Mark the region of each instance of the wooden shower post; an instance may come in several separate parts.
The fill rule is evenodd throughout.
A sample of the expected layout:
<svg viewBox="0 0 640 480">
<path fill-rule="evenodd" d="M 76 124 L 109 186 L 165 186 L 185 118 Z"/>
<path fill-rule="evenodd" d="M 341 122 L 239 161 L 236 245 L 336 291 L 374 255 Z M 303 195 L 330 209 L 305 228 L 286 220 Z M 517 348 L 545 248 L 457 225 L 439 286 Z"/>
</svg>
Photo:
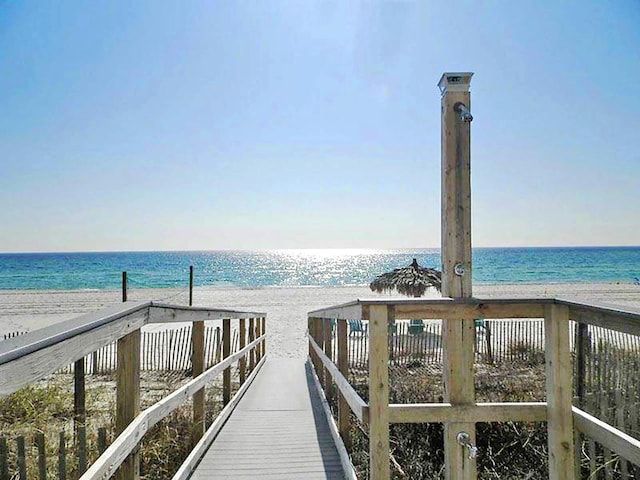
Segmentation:
<svg viewBox="0 0 640 480">
<path fill-rule="evenodd" d="M 444 73 L 438 84 L 442 95 L 441 104 L 442 209 L 441 217 L 442 293 L 445 297 L 458 298 L 472 297 L 470 156 L 470 98 L 469 87 L 472 73 Z M 475 319 L 444 318 L 442 327 L 444 354 L 445 401 L 455 405 L 470 405 L 475 403 L 474 370 Z M 476 460 L 469 458 L 469 451 L 457 442 L 458 433 L 467 433 L 471 444 L 476 445 L 476 432 L 475 423 L 459 422 L 449 422 L 444 424 L 445 480 L 475 480 L 477 476 Z"/>
</svg>

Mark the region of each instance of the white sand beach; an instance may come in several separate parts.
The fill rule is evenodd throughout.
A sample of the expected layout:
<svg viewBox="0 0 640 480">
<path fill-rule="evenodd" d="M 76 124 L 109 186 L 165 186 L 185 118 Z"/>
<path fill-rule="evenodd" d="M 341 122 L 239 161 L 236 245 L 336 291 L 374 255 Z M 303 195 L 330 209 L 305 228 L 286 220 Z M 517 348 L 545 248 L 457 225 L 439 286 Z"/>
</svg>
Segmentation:
<svg viewBox="0 0 640 480">
<path fill-rule="evenodd" d="M 221 308 L 267 312 L 268 351 L 275 356 L 296 357 L 305 357 L 307 350 L 305 338 L 307 311 L 343 303 L 360 298 L 381 298 L 364 287 L 280 287 L 258 288 L 223 288 L 201 287 L 194 289 L 194 305 Z M 17 291 L 1 290 L 0 295 L 0 335 L 18 331 L 31 331 L 119 302 L 121 298 L 120 291 Z M 629 283 L 621 284 L 586 284 L 549 284 L 545 285 L 499 284 L 474 286 L 474 295 L 478 297 L 554 297 L 573 298 L 585 301 L 640 308 L 640 286 Z M 129 300 L 161 300 L 167 303 L 187 304 L 188 292 L 180 289 L 137 289 L 129 291 Z M 149 326 L 151 330 L 165 327 Z M 431 296 L 435 298 L 436 293 L 432 291 Z"/>
</svg>

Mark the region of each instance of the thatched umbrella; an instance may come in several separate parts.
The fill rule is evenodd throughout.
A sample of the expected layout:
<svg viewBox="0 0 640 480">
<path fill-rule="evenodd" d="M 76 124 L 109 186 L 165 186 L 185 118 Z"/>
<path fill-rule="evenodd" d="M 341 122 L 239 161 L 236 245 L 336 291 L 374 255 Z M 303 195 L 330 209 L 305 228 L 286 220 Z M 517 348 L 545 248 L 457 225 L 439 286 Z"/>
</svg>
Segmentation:
<svg viewBox="0 0 640 480">
<path fill-rule="evenodd" d="M 429 287 L 434 287 L 439 293 L 441 290 L 441 272 L 431 268 L 421 267 L 414 258 L 412 264 L 408 267 L 395 269 L 392 271 L 378 276 L 370 285 L 371 290 L 379 293 L 388 292 L 395 290 L 404 295 L 415 297 L 421 297 Z"/>
</svg>

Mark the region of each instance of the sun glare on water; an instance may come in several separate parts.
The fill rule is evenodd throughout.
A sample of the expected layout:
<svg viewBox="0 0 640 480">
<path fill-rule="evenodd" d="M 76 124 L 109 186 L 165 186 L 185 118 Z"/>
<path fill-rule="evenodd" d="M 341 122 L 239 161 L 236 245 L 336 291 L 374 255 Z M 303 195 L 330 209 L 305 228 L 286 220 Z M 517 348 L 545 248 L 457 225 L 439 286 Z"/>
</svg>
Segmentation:
<svg viewBox="0 0 640 480">
<path fill-rule="evenodd" d="M 280 249 L 276 250 L 273 250 L 273 253 L 290 257 L 308 257 L 327 259 L 341 257 L 345 257 L 376 254 L 382 252 L 381 250 L 371 249 Z"/>
</svg>

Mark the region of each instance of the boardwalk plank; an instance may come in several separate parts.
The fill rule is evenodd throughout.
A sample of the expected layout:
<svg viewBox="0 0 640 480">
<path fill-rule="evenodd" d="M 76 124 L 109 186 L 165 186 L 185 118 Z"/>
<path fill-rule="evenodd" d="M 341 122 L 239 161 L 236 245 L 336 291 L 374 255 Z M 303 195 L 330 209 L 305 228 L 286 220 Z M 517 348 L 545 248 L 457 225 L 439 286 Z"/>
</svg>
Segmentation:
<svg viewBox="0 0 640 480">
<path fill-rule="evenodd" d="M 310 373 L 302 359 L 274 359 L 270 358 L 225 425 L 191 476 L 193 480 L 218 479 L 231 479 L 235 480 L 250 479 L 345 479 L 341 462 Z"/>
</svg>

